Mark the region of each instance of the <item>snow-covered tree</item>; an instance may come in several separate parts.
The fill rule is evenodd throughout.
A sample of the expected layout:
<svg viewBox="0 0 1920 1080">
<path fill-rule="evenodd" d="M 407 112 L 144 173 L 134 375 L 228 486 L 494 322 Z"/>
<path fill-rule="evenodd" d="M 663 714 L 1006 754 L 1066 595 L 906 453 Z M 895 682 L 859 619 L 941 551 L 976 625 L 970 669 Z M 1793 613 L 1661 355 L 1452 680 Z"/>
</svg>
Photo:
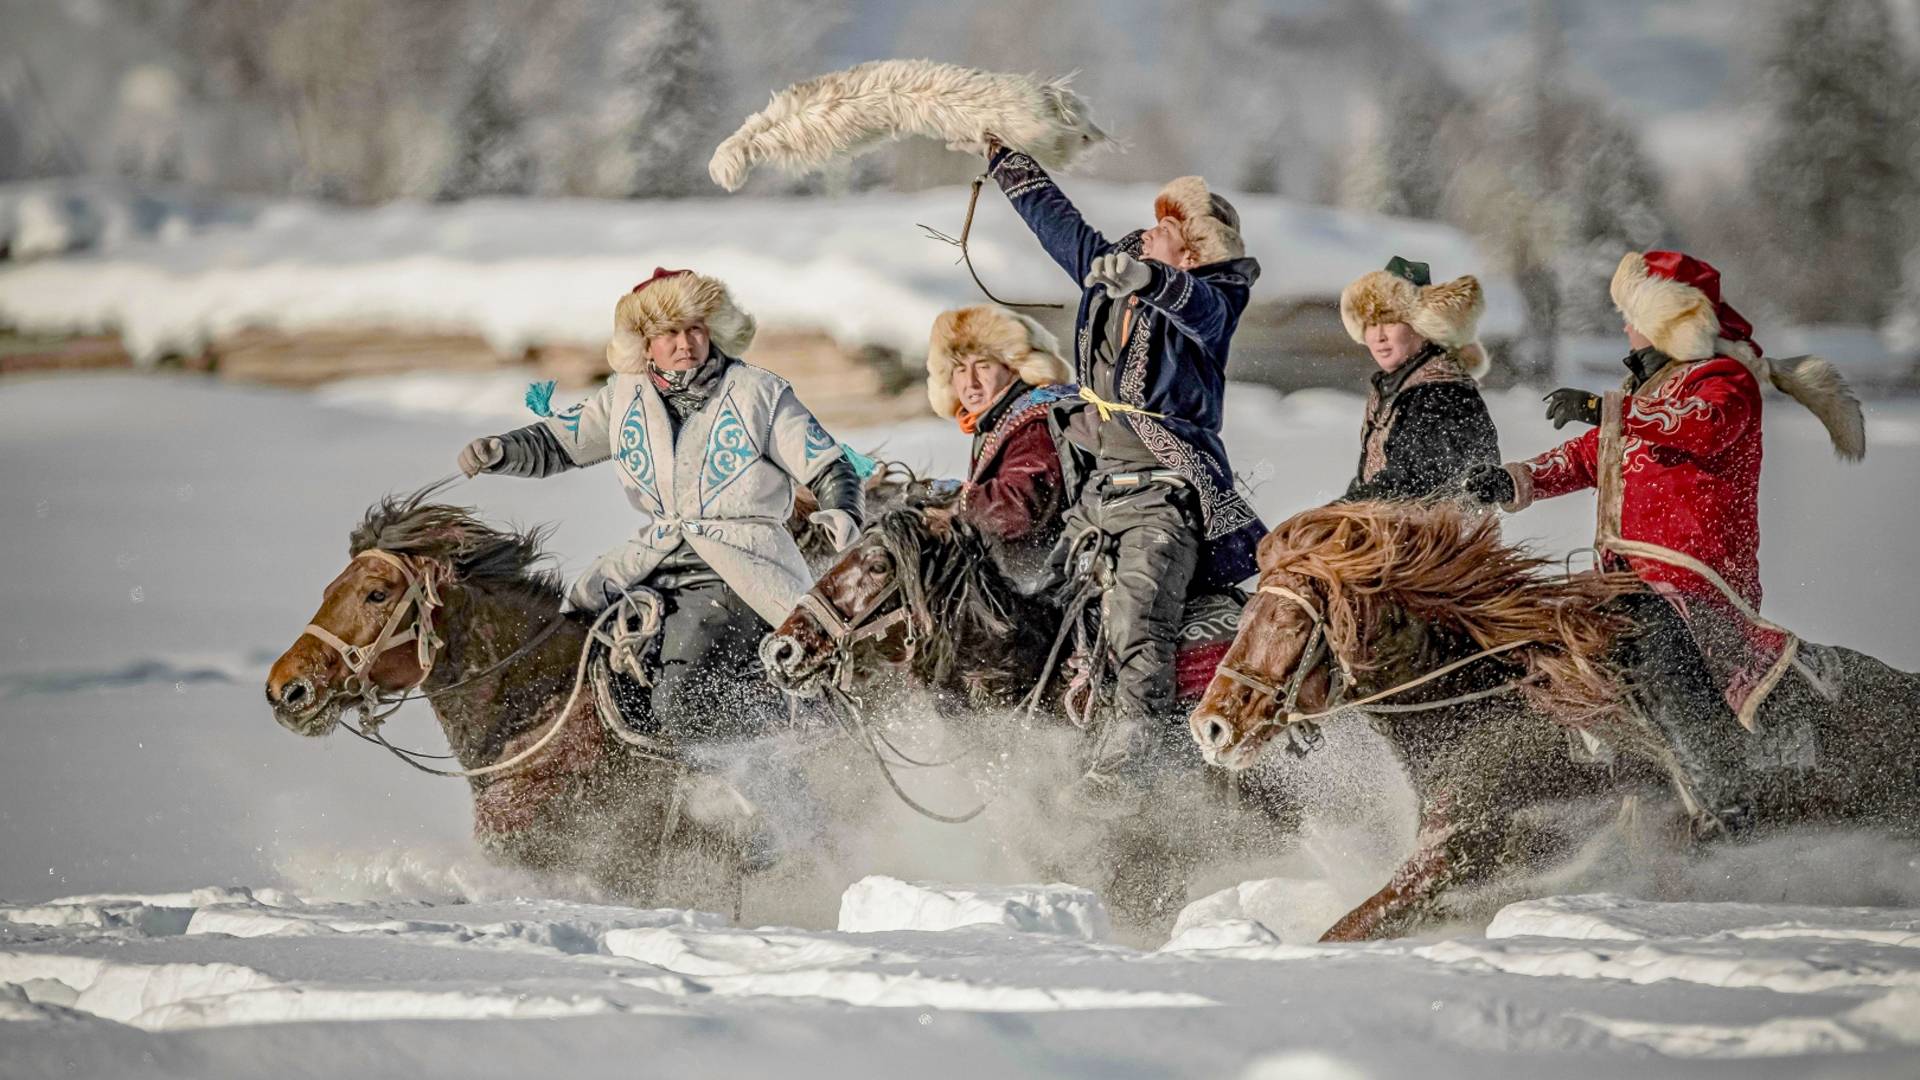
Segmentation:
<svg viewBox="0 0 1920 1080">
<path fill-rule="evenodd" d="M 683 195 L 708 186 L 704 164 L 717 138 L 710 138 L 718 115 L 720 74 L 708 24 L 696 0 L 656 0 L 627 19 L 611 44 L 614 106 L 623 110 L 624 144 L 630 159 L 630 174 L 621 193 L 638 197 Z"/>
<path fill-rule="evenodd" d="M 1809 322 L 1877 323 L 1889 313 L 1914 212 L 1916 178 L 1911 150 L 1915 132 L 1908 63 L 1897 45 L 1883 0 L 1786 0 L 1779 15 L 1763 81 L 1772 123 L 1749 165 L 1759 220 L 1754 223 L 1772 255 L 1767 268 L 1769 283 L 1794 318 Z"/>
</svg>

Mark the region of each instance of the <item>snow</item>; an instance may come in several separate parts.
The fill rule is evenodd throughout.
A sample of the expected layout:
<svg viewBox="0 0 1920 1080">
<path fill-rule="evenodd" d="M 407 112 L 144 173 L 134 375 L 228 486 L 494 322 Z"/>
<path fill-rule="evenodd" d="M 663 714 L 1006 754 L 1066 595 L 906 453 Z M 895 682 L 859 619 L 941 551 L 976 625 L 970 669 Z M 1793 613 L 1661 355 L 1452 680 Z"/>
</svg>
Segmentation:
<svg viewBox="0 0 1920 1080">
<path fill-rule="evenodd" d="M 99 254 L 0 268 L 0 322 L 28 332 L 119 331 L 136 359 L 195 352 L 210 339 L 251 326 L 298 331 L 346 325 L 477 332 L 509 356 L 539 342 L 601 343 L 610 333 L 611 303 L 656 266 L 693 267 L 722 278 L 764 327 L 820 328 L 847 345 L 879 344 L 922 356 L 928 327 L 939 310 L 980 300 L 952 247 L 922 235 L 916 221 L 957 235 L 966 206 L 966 189 L 944 188 L 911 194 L 872 194 L 833 198 L 745 197 L 662 201 L 476 200 L 453 205 L 398 202 L 360 210 L 289 201 L 259 204 L 244 223 L 214 224 L 158 242 L 118 239 Z M 1519 324 L 1519 295 L 1505 278 L 1490 274 L 1464 234 L 1446 225 L 1325 209 L 1267 195 L 1234 195 L 1249 249 L 1264 260 L 1255 301 L 1332 296 L 1392 250 L 1418 251 L 1442 273 L 1478 272 L 1488 287 L 1487 335 L 1508 333 Z M 985 192 L 970 241 L 975 265 L 1001 296 L 1039 300 L 1070 299 L 1072 288 L 997 193 Z M 1116 235 L 1148 223 L 1154 187 L 1069 181 L 1070 190 L 1091 221 Z M 49 192 L 8 199 L 0 188 L 0 209 L 46 207 Z M 64 250 L 76 225 L 59 223 L 61 240 L 34 240 L 33 250 Z"/>
<path fill-rule="evenodd" d="M 1417 939 L 1348 947 L 1313 943 L 1340 910 L 1381 885 L 1412 836 L 1411 811 L 1391 757 L 1365 732 L 1338 731 L 1312 760 L 1274 764 L 1309 797 L 1309 830 L 1296 851 L 1265 863 L 1203 866 L 1171 941 L 1099 929 L 1098 898 L 1023 856 L 1013 839 L 1064 832 L 1062 821 L 1002 802 L 965 827 L 939 826 L 905 812 L 858 761 L 827 795 L 851 799 L 854 823 L 827 839 L 777 796 L 768 804 L 818 870 L 749 889 L 739 924 L 719 914 L 611 906 L 575 883 L 534 879 L 488 863 L 472 845 L 465 789 L 410 773 L 357 742 L 297 740 L 272 724 L 259 695 L 263 668 L 292 637 L 345 557 L 345 532 L 374 497 L 442 476 L 467 438 L 518 422 L 519 380 L 445 396 L 429 380 L 399 410 L 373 385 L 351 400 L 145 373 L 0 382 L 0 791 L 0 1075 L 515 1075 L 564 1067 L 569 1076 L 759 1075 L 1372 1077 L 1911 1076 L 1920 1071 L 1920 855 L 1909 841 L 1842 829 L 1794 833 L 1675 868 L 1588 862 Z M 1920 665 L 1920 586 L 1903 559 L 1920 499 L 1920 402 L 1869 400 L 1867 462 L 1837 464 L 1816 422 L 1775 394 L 1768 398 L 1763 561 L 1769 613 L 1816 640 L 1855 645 L 1909 670 Z M 1358 396 L 1231 387 L 1226 441 L 1269 520 L 1338 493 L 1355 456 Z M 570 573 L 623 535 L 630 519 L 605 473 L 588 471 L 535 483 L 486 476 L 452 492 L 495 519 L 558 524 L 552 548 Z M 964 460 L 965 440 L 930 419 L 836 436 L 951 476 Z M 1510 519 L 1509 532 L 1567 552 L 1591 535 L 1591 507 L 1569 498 Z M 1488 395 L 1509 456 L 1552 445 L 1535 388 Z M 390 723 L 394 738 L 436 750 L 438 730 L 411 706 Z M 915 794 L 970 806 L 977 793 L 956 781 L 903 776 Z M 787 773 L 752 765 L 769 786 Z"/>
<path fill-rule="evenodd" d="M 940 931 L 979 925 L 992 925 L 1020 932 L 1064 935 L 1088 941 L 1104 941 L 1112 932 L 1108 915 L 1100 898 L 1092 890 L 1065 884 L 1011 887 L 953 886 L 927 882 L 908 882 L 882 875 L 870 875 L 851 885 L 842 897 L 838 925 L 842 932 L 871 932 L 897 930 Z"/>
</svg>

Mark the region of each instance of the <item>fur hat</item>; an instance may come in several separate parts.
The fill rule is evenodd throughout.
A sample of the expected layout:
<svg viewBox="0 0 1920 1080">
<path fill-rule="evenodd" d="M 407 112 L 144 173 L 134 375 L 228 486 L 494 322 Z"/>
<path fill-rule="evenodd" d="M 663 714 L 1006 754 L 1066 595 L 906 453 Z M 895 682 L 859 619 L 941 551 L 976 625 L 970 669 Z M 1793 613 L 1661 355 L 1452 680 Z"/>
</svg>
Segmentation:
<svg viewBox="0 0 1920 1080">
<path fill-rule="evenodd" d="M 1031 387 L 1065 383 L 1073 377 L 1054 336 L 1032 318 L 993 304 L 981 304 L 945 311 L 936 317 L 931 331 L 927 361 L 927 394 L 934 412 L 943 417 L 956 416 L 961 404 L 952 388 L 951 377 L 960 357 L 988 357 L 1005 365 Z"/>
<path fill-rule="evenodd" d="M 1626 253 L 1609 284 L 1611 298 L 1625 320 L 1659 350 L 1678 361 L 1694 361 L 1722 355 L 1740 361 L 1758 380 L 1763 378 L 1813 412 L 1828 430 L 1837 454 L 1856 461 L 1865 453 L 1864 418 L 1858 401 L 1836 368 L 1826 359 L 1809 355 L 1776 362 L 1763 357 L 1750 323 L 1722 297 L 1719 271 L 1707 262 L 1673 250 Z"/>
<path fill-rule="evenodd" d="M 1470 376 L 1479 380 L 1489 369 L 1488 355 L 1477 339 L 1477 323 L 1485 307 L 1482 287 L 1475 276 L 1467 275 L 1437 285 L 1431 284 L 1427 265 L 1394 257 L 1386 269 L 1367 273 L 1347 286 L 1341 294 L 1340 311 L 1344 327 L 1355 342 L 1363 345 L 1366 327 L 1400 322 L 1408 324 L 1418 335 L 1459 355 Z"/>
<path fill-rule="evenodd" d="M 736 305 L 727 287 L 720 280 L 691 271 L 656 268 L 654 274 L 620 299 L 616 306 L 613 337 L 607 348 L 607 360 L 614 371 L 629 374 L 643 373 L 647 366 L 646 349 L 649 338 L 704 320 L 713 345 L 728 356 L 740 357 L 750 345 L 757 329 L 754 318 Z"/>
<path fill-rule="evenodd" d="M 1154 206 L 1155 219 L 1172 218 L 1179 222 L 1183 239 L 1200 266 L 1245 256 L 1245 247 L 1239 231 L 1240 219 L 1236 209 L 1224 198 L 1212 193 L 1201 176 L 1186 176 L 1170 181 L 1157 195 Z"/>
</svg>

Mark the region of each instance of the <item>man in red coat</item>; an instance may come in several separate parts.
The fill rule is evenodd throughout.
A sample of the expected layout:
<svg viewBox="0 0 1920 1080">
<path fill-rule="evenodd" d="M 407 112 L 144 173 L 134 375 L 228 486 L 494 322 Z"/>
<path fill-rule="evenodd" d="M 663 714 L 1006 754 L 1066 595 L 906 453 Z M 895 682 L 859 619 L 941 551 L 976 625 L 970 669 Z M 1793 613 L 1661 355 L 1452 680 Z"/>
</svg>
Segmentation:
<svg viewBox="0 0 1920 1080">
<path fill-rule="evenodd" d="M 1029 584 L 1044 572 L 1049 553 L 1060 534 L 1067 494 L 1058 436 L 1066 411 L 1080 404 L 1055 338 L 1032 319 L 996 305 L 984 304 L 944 312 L 935 320 L 928 348 L 928 396 L 936 414 L 953 417 L 972 441 L 969 472 L 956 512 L 1000 544 L 1003 568 Z"/>
<path fill-rule="evenodd" d="M 1860 406 L 1827 361 L 1805 357 L 1790 365 L 1765 361 L 1750 324 L 1721 297 L 1719 274 L 1710 264 L 1677 252 L 1628 253 L 1614 275 L 1610 292 L 1627 325 L 1629 376 L 1621 390 L 1599 395 L 1568 387 L 1549 394 L 1548 416 L 1558 428 L 1573 420 L 1596 428 L 1527 461 L 1474 471 L 1465 484 L 1479 498 L 1516 512 L 1535 500 L 1596 487 L 1599 499 L 1596 546 L 1607 566 L 1633 571 L 1678 614 L 1733 715 L 1696 718 L 1729 729 L 1734 721 L 1752 731 L 1761 702 L 1793 665 L 1798 643 L 1790 633 L 1760 617 L 1758 494 L 1762 454 L 1761 375 L 1820 416 L 1841 455 L 1857 459 L 1865 450 Z M 1711 747 L 1700 755 L 1736 765 L 1741 747 L 1724 731 L 1701 732 L 1669 729 L 1684 758 L 1688 741 Z M 1636 681 L 1645 684 L 1685 675 L 1680 669 L 1636 672 Z M 1667 652 L 1685 652 L 1685 642 L 1677 642 Z"/>
</svg>

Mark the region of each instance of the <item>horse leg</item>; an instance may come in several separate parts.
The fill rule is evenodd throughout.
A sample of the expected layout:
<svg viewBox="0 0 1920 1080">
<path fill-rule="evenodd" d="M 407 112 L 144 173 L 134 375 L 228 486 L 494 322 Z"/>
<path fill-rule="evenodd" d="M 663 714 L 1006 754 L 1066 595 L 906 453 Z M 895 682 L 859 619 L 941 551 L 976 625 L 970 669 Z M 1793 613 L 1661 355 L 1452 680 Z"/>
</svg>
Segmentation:
<svg viewBox="0 0 1920 1080">
<path fill-rule="evenodd" d="M 1389 937 L 1419 919 L 1458 875 L 1461 853 L 1454 850 L 1457 837 L 1461 836 L 1453 821 L 1453 800 L 1444 793 L 1425 801 L 1415 852 L 1396 872 L 1386 885 L 1335 923 L 1319 940 L 1326 942 L 1355 942 Z"/>
</svg>

